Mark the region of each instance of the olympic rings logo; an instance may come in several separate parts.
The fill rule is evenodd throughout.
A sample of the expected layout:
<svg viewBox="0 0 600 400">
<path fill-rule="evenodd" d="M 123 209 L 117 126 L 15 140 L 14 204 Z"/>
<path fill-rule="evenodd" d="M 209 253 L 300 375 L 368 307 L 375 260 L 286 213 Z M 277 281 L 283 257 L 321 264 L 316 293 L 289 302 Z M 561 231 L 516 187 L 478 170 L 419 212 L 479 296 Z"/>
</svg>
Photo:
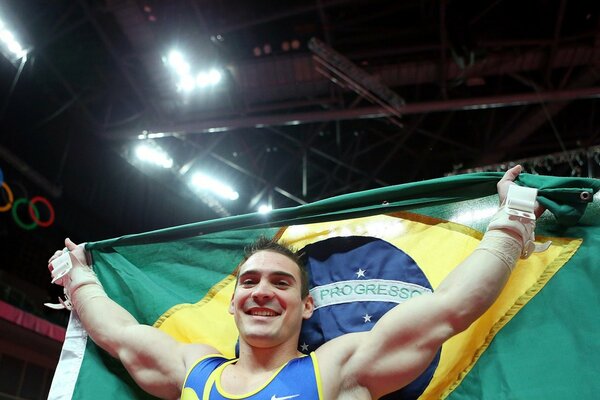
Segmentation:
<svg viewBox="0 0 600 400">
<path fill-rule="evenodd" d="M 21 228 L 25 230 L 31 230 L 37 227 L 37 226 L 45 228 L 50 226 L 54 223 L 55 217 L 54 209 L 50 202 L 43 196 L 35 196 L 29 200 L 26 198 L 19 198 L 15 200 L 11 189 L 6 182 L 3 182 L 0 188 L 5 193 L 5 197 L 7 201 L 5 205 L 0 205 L 0 212 L 7 212 L 11 210 L 12 216 L 16 224 Z M 29 216 L 32 222 L 28 223 L 21 218 L 18 211 L 20 206 L 27 206 Z M 45 206 L 47 210 L 47 217 L 45 221 L 41 219 L 37 204 L 41 204 Z"/>
</svg>

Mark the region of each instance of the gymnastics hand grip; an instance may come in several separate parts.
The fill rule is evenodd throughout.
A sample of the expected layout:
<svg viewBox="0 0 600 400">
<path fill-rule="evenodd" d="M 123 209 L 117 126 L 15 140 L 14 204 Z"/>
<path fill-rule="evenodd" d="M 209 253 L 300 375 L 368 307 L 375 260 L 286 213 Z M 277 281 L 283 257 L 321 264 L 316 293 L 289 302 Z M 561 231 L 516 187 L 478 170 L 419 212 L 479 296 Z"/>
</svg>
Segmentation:
<svg viewBox="0 0 600 400">
<path fill-rule="evenodd" d="M 69 252 L 65 249 L 63 254 L 51 262 L 51 275 L 52 279 L 51 283 L 55 283 L 59 285 L 64 286 L 64 284 L 61 279 L 62 278 L 69 273 L 72 268 L 72 261 Z"/>
</svg>

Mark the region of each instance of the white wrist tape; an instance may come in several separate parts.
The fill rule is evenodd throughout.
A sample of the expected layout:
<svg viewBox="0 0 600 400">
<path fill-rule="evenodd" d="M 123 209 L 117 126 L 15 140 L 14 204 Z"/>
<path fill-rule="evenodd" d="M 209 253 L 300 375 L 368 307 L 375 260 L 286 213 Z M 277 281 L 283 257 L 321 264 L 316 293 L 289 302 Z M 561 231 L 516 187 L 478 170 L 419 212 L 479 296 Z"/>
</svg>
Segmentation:
<svg viewBox="0 0 600 400">
<path fill-rule="evenodd" d="M 74 293 L 85 286 L 95 287 L 94 291 L 85 291 L 93 293 L 93 297 L 107 296 L 100 282 L 90 266 L 84 264 L 73 267 L 70 253 L 66 252 L 51 263 L 52 267 L 51 276 L 52 274 L 52 282 L 60 285 L 64 287 L 65 299 L 58 298 L 60 304 L 44 303 L 45 306 L 55 309 L 65 309 L 72 310 L 73 306 L 72 297 Z M 78 302 L 87 300 L 79 296 Z"/>
<path fill-rule="evenodd" d="M 76 299 L 71 303 L 74 308 L 79 316 L 83 316 L 86 304 L 89 304 L 89 300 L 100 297 L 109 298 L 101 285 L 93 284 L 84 284 L 76 288 L 76 291 L 70 292 L 72 297 L 76 292 Z"/>
<path fill-rule="evenodd" d="M 486 232 L 478 247 L 477 247 L 475 251 L 485 251 L 492 254 L 501 260 L 506 266 L 511 273 L 522 252 L 522 243 L 511 234 L 502 230 L 492 230 L 487 232 Z"/>
<path fill-rule="evenodd" d="M 493 217 L 488 227 L 488 231 L 495 230 L 507 230 L 512 232 L 521 239 L 522 250 L 521 251 L 521 258 L 527 258 L 534 252 L 539 252 L 544 251 L 550 246 L 551 242 L 547 242 L 543 244 L 536 244 L 534 231 L 536 218 L 534 212 L 535 202 L 537 194 L 537 189 L 523 187 L 516 185 L 510 185 L 505 203 Z"/>
</svg>

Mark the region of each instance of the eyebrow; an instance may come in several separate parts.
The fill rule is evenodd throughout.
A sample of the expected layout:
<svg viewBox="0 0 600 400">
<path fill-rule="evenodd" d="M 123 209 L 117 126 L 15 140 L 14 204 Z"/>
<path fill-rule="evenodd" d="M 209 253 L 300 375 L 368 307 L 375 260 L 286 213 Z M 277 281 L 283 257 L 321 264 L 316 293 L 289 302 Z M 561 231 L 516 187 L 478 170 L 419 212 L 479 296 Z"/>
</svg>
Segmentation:
<svg viewBox="0 0 600 400">
<path fill-rule="evenodd" d="M 267 274 L 270 276 L 281 276 L 289 278 L 296 282 L 296 279 L 293 274 L 290 273 L 285 271 L 274 271 Z M 251 269 L 245 271 L 239 275 L 238 280 L 238 281 L 243 277 L 247 276 L 248 275 L 256 275 L 260 274 L 260 271 Z"/>
</svg>

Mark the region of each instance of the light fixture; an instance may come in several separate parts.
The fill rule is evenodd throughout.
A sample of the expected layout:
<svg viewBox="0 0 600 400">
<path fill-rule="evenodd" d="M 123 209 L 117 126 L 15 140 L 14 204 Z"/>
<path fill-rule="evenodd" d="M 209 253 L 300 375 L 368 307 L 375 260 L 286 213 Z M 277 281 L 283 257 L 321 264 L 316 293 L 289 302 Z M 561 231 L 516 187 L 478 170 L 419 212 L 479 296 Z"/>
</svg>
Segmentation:
<svg viewBox="0 0 600 400">
<path fill-rule="evenodd" d="M 190 75 L 181 75 L 179 80 L 177 84 L 177 87 L 179 91 L 188 92 L 192 91 L 196 86 L 196 80 Z"/>
<path fill-rule="evenodd" d="M 194 188 L 202 190 L 207 190 L 212 192 L 220 197 L 231 200 L 236 200 L 239 198 L 239 194 L 233 189 L 227 185 L 216 180 L 202 173 L 197 172 L 192 175 L 191 179 L 191 183 Z"/>
<path fill-rule="evenodd" d="M 202 71 L 197 73 L 193 72 L 191 66 L 186 60 L 183 54 L 178 50 L 171 50 L 166 58 L 163 58 L 164 62 L 173 70 L 177 78 L 177 90 L 186 93 L 190 92 L 197 88 L 202 88 L 216 85 L 221 82 L 223 76 L 221 71 L 215 68 L 206 71 Z"/>
<path fill-rule="evenodd" d="M 196 80 L 196 84 L 200 87 L 205 87 L 211 85 L 216 85 L 221 81 L 222 77 L 221 73 L 217 69 L 212 69 L 206 72 L 200 72 L 197 76 Z"/>
<path fill-rule="evenodd" d="M 137 146 L 135 150 L 135 154 L 138 159 L 145 162 L 159 166 L 166 169 L 173 167 L 173 161 L 171 157 L 161 148 L 157 145 L 153 145 L 148 143 L 142 143 Z"/>
<path fill-rule="evenodd" d="M 176 50 L 172 50 L 169 54 L 168 58 L 168 62 L 171 67 L 179 74 L 189 74 L 190 69 L 190 65 L 185 60 L 181 52 Z"/>
<path fill-rule="evenodd" d="M 8 50 L 10 59 L 19 59 L 26 58 L 27 52 L 14 36 L 14 35 L 8 28 L 4 22 L 0 20 L 0 42 L 5 49 Z"/>
<path fill-rule="evenodd" d="M 146 130 L 142 130 L 144 131 L 136 137 L 140 140 L 154 139 L 161 138 L 168 136 L 172 136 L 176 135 L 176 132 L 164 133 L 166 132 L 150 132 Z"/>
<path fill-rule="evenodd" d="M 265 214 L 270 212 L 271 210 L 272 212 L 272 206 L 266 204 L 262 204 L 258 209 L 258 212 L 261 213 Z"/>
</svg>

